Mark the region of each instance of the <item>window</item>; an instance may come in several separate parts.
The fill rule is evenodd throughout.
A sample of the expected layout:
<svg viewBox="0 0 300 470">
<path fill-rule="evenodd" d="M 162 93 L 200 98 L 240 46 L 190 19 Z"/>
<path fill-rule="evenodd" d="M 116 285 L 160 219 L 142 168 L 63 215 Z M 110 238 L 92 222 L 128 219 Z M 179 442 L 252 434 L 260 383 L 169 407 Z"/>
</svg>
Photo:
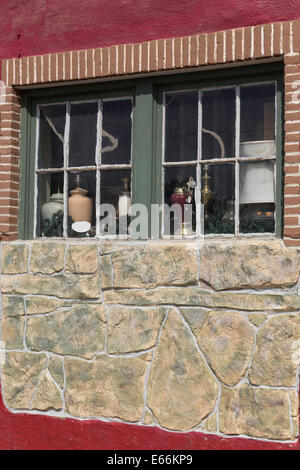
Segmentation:
<svg viewBox="0 0 300 470">
<path fill-rule="evenodd" d="M 25 189 L 21 196 L 20 238 L 45 237 L 105 237 L 110 235 L 109 222 L 113 223 L 118 234 L 130 237 L 130 206 L 142 203 L 147 210 L 147 230 L 141 230 L 141 238 L 173 236 L 194 237 L 200 225 L 197 201 L 203 204 L 204 233 L 208 236 L 243 236 L 269 234 L 281 235 L 281 156 L 282 152 L 281 107 L 282 95 L 281 64 L 271 64 L 263 69 L 249 66 L 239 70 L 224 70 L 221 78 L 213 72 L 198 73 L 106 83 L 67 89 L 59 88 L 51 91 L 37 90 L 24 93 L 22 122 L 23 142 L 21 161 L 21 186 Z M 114 209 L 113 217 L 108 220 L 103 209 L 109 203 Z M 178 223 L 174 203 L 182 207 Z M 156 203 L 162 211 L 151 210 Z M 126 230 L 121 229 L 125 220 Z"/>
</svg>

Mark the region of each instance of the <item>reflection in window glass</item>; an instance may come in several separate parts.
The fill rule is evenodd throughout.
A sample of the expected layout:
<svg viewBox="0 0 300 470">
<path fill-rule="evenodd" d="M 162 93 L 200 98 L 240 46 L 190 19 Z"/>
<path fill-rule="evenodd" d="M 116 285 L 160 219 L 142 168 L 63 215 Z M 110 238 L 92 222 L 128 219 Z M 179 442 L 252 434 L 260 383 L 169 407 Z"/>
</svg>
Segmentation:
<svg viewBox="0 0 300 470">
<path fill-rule="evenodd" d="M 102 164 L 130 164 L 131 158 L 131 125 L 132 103 L 132 99 L 124 99 L 122 100 L 108 100 L 103 102 L 102 111 L 103 118 L 102 133 Z"/>
<path fill-rule="evenodd" d="M 236 109 L 235 99 L 236 93 L 234 88 L 204 91 L 202 95 L 202 160 L 231 157 L 235 157 L 235 107 Z"/>
<path fill-rule="evenodd" d="M 66 105 L 51 105 L 40 107 L 39 149 L 38 154 L 38 168 L 62 168 L 64 159 L 64 138 L 66 115 Z"/>
<path fill-rule="evenodd" d="M 70 108 L 70 131 L 69 154 L 69 166 L 71 167 L 95 165 L 96 144 L 97 126 L 97 119 L 98 103 L 96 102 L 87 103 L 71 104 Z"/>
<path fill-rule="evenodd" d="M 197 90 L 192 92 L 176 93 L 169 93 L 165 95 L 165 114 L 166 118 L 165 123 L 165 161 L 169 162 L 197 160 L 197 142 L 198 112 L 198 94 Z"/>
<path fill-rule="evenodd" d="M 219 164 L 217 165 L 204 165 L 202 168 L 202 201 L 204 205 L 204 212 L 205 216 L 204 225 L 204 232 L 207 234 L 234 234 L 235 230 L 235 181 L 234 164 Z"/>
<path fill-rule="evenodd" d="M 274 140 L 275 138 L 275 84 L 265 84 L 267 85 L 245 86 L 241 87 L 240 95 L 241 107 L 241 133 L 240 142 Z"/>
</svg>

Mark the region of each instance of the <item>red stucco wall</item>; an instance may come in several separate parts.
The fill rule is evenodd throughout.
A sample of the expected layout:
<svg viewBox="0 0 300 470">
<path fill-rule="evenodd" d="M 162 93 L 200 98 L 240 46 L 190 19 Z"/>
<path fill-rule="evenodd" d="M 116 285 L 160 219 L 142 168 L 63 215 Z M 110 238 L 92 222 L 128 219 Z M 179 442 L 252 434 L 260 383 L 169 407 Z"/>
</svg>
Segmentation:
<svg viewBox="0 0 300 470">
<path fill-rule="evenodd" d="M 153 39 L 187 35 L 202 32 L 208 32 L 249 25 L 300 18 L 300 0 L 294 0 L 165 0 L 0 0 L 0 59 L 5 58 L 39 54 L 44 53 L 104 46 L 123 43 L 137 42 Z"/>
<path fill-rule="evenodd" d="M 216 0 L 212 2 L 205 0 L 0 0 L 0 59 L 46 53 L 143 41 L 152 39 L 186 35 L 201 32 L 208 32 L 249 25 L 300 18 L 300 0 Z M 98 421 L 85 421 L 65 420 L 42 416 L 12 414 L 5 409 L 0 396 L 0 449 L 264 449 L 300 449 L 300 444 L 284 444 L 261 442 L 248 439 L 225 439 L 215 436 L 207 436 L 196 433 L 181 434 L 165 432 L 159 429 L 125 425 L 117 423 L 102 423 Z"/>
</svg>

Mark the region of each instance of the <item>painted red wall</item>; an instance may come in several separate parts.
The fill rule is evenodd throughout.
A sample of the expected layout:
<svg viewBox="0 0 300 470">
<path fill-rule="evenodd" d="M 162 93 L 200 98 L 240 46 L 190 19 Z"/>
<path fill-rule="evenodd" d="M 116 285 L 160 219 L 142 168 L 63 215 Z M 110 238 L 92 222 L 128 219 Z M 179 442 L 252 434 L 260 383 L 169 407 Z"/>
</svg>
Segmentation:
<svg viewBox="0 0 300 470">
<path fill-rule="evenodd" d="M 249 25 L 300 18 L 300 0 L 173 0 L 0 0 L 0 59 L 14 57 L 103 46 L 185 35 L 202 32 L 208 32 Z"/>
<path fill-rule="evenodd" d="M 300 0 L 163 0 L 0 0 L 0 59 L 62 51 L 104 46 L 116 44 L 138 42 L 152 39 L 187 35 L 200 32 L 208 32 L 249 25 L 300 18 Z M 5 409 L 0 396 L 0 449 L 183 449 L 294 449 L 300 450 L 300 444 L 275 444 L 244 439 L 226 439 L 194 433 L 181 434 L 165 432 L 157 428 L 153 428 L 95 421 L 79 421 L 53 418 L 45 416 L 13 414 Z"/>
</svg>

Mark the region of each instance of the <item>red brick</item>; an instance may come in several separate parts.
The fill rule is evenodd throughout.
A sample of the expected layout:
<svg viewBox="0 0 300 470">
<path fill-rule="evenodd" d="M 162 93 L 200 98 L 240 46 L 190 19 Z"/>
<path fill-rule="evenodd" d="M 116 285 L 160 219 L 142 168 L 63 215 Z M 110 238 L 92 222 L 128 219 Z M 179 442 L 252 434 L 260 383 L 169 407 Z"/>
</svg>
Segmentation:
<svg viewBox="0 0 300 470">
<path fill-rule="evenodd" d="M 233 41 L 232 36 L 233 33 L 232 30 L 227 30 L 226 33 L 226 62 L 231 62 L 233 61 L 232 48 Z"/>
<path fill-rule="evenodd" d="M 180 68 L 181 66 L 181 38 L 175 38 L 174 43 L 174 50 L 175 64 L 175 68 Z"/>
<path fill-rule="evenodd" d="M 192 35 L 194 36 L 191 36 L 191 43 L 190 60 L 190 64 L 191 66 L 195 66 L 198 65 L 198 38 L 196 35 Z"/>
<path fill-rule="evenodd" d="M 57 60 L 56 53 L 55 55 L 54 53 L 50 55 L 50 80 L 52 81 L 56 81 L 57 79 Z"/>
<path fill-rule="evenodd" d="M 134 60 L 133 71 L 134 73 L 138 73 L 140 70 L 140 44 L 134 44 L 133 48 L 133 56 Z"/>
<path fill-rule="evenodd" d="M 300 20 L 295 20 L 292 25 L 293 33 L 293 50 L 296 52 L 300 52 Z"/>
<path fill-rule="evenodd" d="M 291 228 L 285 227 L 284 230 L 284 235 L 290 238 L 300 238 L 300 226 L 299 228 L 297 227 Z"/>
<path fill-rule="evenodd" d="M 285 176 L 284 180 L 284 184 L 300 184 L 300 176 L 292 176 L 288 175 L 290 176 Z"/>
<path fill-rule="evenodd" d="M 290 165 L 285 165 L 284 168 L 284 172 L 285 174 L 289 174 L 298 173 L 300 169 L 299 165 L 292 166 Z"/>
<path fill-rule="evenodd" d="M 71 79 L 77 79 L 79 78 L 78 73 L 78 51 L 72 51 L 71 58 L 72 70 L 72 74 Z"/>
<path fill-rule="evenodd" d="M 107 47 L 102 49 L 102 75 L 104 76 L 108 76 L 109 74 L 109 48 Z"/>
<path fill-rule="evenodd" d="M 199 36 L 198 34 L 199 46 L 199 65 L 203 65 L 206 64 L 206 57 L 207 39 L 207 35 L 205 34 L 200 34 Z"/>
<path fill-rule="evenodd" d="M 207 63 L 210 64 L 214 64 L 215 62 L 215 33 L 210 33 L 208 34 L 207 35 Z"/>
<path fill-rule="evenodd" d="M 156 55 L 156 53 L 157 41 L 155 40 L 151 41 L 150 42 L 150 71 L 154 71 L 157 70 Z"/>
<path fill-rule="evenodd" d="M 71 52 L 69 51 L 64 53 L 65 61 L 65 80 L 70 80 L 71 78 Z"/>
<path fill-rule="evenodd" d="M 285 246 L 290 247 L 295 247 L 300 246 L 300 240 L 294 240 L 284 239 L 284 242 Z"/>
<path fill-rule="evenodd" d="M 95 54 L 94 52 L 95 60 L 95 75 L 96 77 L 100 77 L 101 75 L 101 55 L 100 48 L 96 48 L 98 49 L 95 49 Z"/>
<path fill-rule="evenodd" d="M 164 68 L 164 41 L 165 40 L 162 39 L 158 40 L 158 68 L 159 70 L 163 70 Z"/>
<path fill-rule="evenodd" d="M 189 66 L 189 37 L 184 37 L 182 40 L 182 66 L 185 67 Z"/>
<path fill-rule="evenodd" d="M 28 58 L 29 62 L 29 76 L 28 80 L 29 84 L 31 84 L 35 83 L 34 76 L 34 57 L 30 57 Z"/>
<path fill-rule="evenodd" d="M 50 55 L 48 54 L 43 56 L 43 82 L 49 82 L 50 80 Z M 23 60 L 22 62 L 22 68 L 23 66 Z"/>
<path fill-rule="evenodd" d="M 285 227 L 298 225 L 299 223 L 299 217 L 294 217 L 286 216 L 288 217 L 284 217 L 284 223 Z"/>
<path fill-rule="evenodd" d="M 300 66 L 299 68 L 299 73 L 295 73 L 291 75 L 286 75 L 284 76 L 284 80 L 285 84 L 293 83 L 294 82 L 300 80 Z"/>
<path fill-rule="evenodd" d="M 110 75 L 116 75 L 117 71 L 117 61 L 116 50 L 116 46 L 112 46 L 109 48 L 110 64 Z"/>
<path fill-rule="evenodd" d="M 166 68 L 169 69 L 173 68 L 173 40 L 171 39 L 166 39 Z"/>
<path fill-rule="evenodd" d="M 126 63 L 125 68 L 126 74 L 132 73 L 132 60 L 133 46 L 129 44 L 127 44 L 126 47 Z"/>
<path fill-rule="evenodd" d="M 300 63 L 300 54 L 296 54 L 298 55 L 290 55 L 292 56 L 286 55 L 284 57 L 284 64 L 289 65 L 299 65 Z"/>
<path fill-rule="evenodd" d="M 247 60 L 251 58 L 251 33 L 251 27 L 248 27 L 244 28 L 244 56 L 245 60 Z"/>
<path fill-rule="evenodd" d="M 274 30 L 273 37 L 273 52 L 274 56 L 282 55 L 281 54 L 281 38 L 280 40 L 281 34 L 281 27 L 280 23 L 274 23 L 273 26 Z"/>
<path fill-rule="evenodd" d="M 86 52 L 87 51 L 83 50 L 79 52 L 79 78 L 81 79 L 85 79 L 86 77 L 86 71 L 85 73 L 86 65 Z"/>
<path fill-rule="evenodd" d="M 148 70 L 148 54 L 149 42 L 143 42 L 141 47 L 142 47 L 141 67 L 141 69 L 142 72 L 147 72 Z"/>
<path fill-rule="evenodd" d="M 300 163 L 300 154 L 292 156 L 286 155 L 285 156 L 284 158 L 286 163 Z"/>
<path fill-rule="evenodd" d="M 243 29 L 241 28 L 235 30 L 235 60 L 238 61 L 242 60 L 243 56 L 242 37 L 243 39 Z"/>
<path fill-rule="evenodd" d="M 283 53 L 289 53 L 291 52 L 290 47 L 290 22 L 283 22 Z"/>
<path fill-rule="evenodd" d="M 294 185 L 296 186 L 285 186 L 284 189 L 284 194 L 287 195 L 296 195 L 300 194 L 300 186 L 298 185 Z"/>
<path fill-rule="evenodd" d="M 37 83 L 41 83 L 42 79 L 42 65 L 41 56 L 36 56 L 36 81 Z"/>
<path fill-rule="evenodd" d="M 271 30 L 272 32 L 271 24 L 267 24 L 263 26 L 264 47 L 264 57 L 270 57 L 272 56 L 271 45 Z"/>
<path fill-rule="evenodd" d="M 121 46 L 117 46 L 117 51 L 118 62 L 117 66 L 118 74 L 123 74 L 125 73 L 124 66 L 124 45 L 119 45 Z"/>
<path fill-rule="evenodd" d="M 284 214 L 287 215 L 299 214 L 300 216 L 300 206 L 298 205 L 299 206 L 291 207 L 284 208 Z"/>
<path fill-rule="evenodd" d="M 6 83 L 7 81 L 7 71 L 8 61 L 7 59 L 3 59 L 2 61 L 1 68 L 1 77 L 2 81 Z"/>
<path fill-rule="evenodd" d="M 292 122 L 290 123 L 285 123 L 284 128 L 286 132 L 299 132 L 300 134 L 300 123 L 296 122 L 297 123 Z"/>
<path fill-rule="evenodd" d="M 64 54 L 62 53 L 58 53 L 58 80 L 61 81 L 64 79 L 64 69 L 63 58 Z"/>
<path fill-rule="evenodd" d="M 261 25 L 254 27 L 254 57 L 255 59 L 263 57 L 262 56 L 262 33 L 263 33 Z"/>
</svg>

